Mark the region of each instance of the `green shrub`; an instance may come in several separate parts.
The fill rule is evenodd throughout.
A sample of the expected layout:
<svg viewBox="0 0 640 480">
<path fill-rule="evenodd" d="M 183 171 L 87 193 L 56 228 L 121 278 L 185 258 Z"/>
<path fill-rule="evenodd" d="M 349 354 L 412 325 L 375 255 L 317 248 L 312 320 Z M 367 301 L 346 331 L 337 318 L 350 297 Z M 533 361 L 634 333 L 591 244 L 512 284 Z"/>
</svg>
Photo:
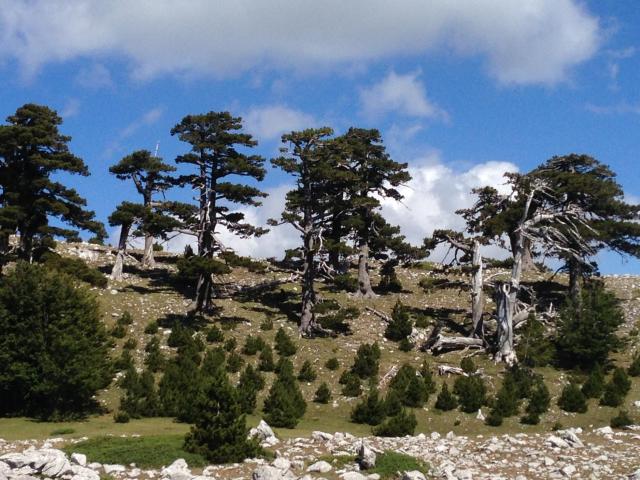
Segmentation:
<svg viewBox="0 0 640 480">
<path fill-rule="evenodd" d="M 371 344 L 361 344 L 357 351 L 351 371 L 362 379 L 374 377 L 378 374 L 380 357 L 381 355 L 379 347 L 377 343 Z"/>
<path fill-rule="evenodd" d="M 345 375 L 347 376 L 343 375 L 344 379 L 341 377 L 341 383 L 343 384 L 342 393 L 344 396 L 351 397 L 358 397 L 362 392 L 361 380 L 358 376 L 350 372 Z"/>
<path fill-rule="evenodd" d="M 351 413 L 351 422 L 362 424 L 376 425 L 380 424 L 384 419 L 386 415 L 386 410 L 384 401 L 380 399 L 378 391 L 376 388 L 372 388 L 366 397 L 354 407 Z"/>
<path fill-rule="evenodd" d="M 206 335 L 206 341 L 210 343 L 220 343 L 224 341 L 224 334 L 220 328 L 216 325 L 213 325 L 207 330 Z"/>
<path fill-rule="evenodd" d="M 635 355 L 630 366 L 629 367 L 628 372 L 629 376 L 636 377 L 640 377 L 640 353 Z"/>
<path fill-rule="evenodd" d="M 402 284 L 395 270 L 398 263 L 398 260 L 394 258 L 385 262 L 380 269 L 380 281 L 378 287 L 378 289 L 384 292 L 402 292 L 403 288 Z"/>
<path fill-rule="evenodd" d="M 516 353 L 519 360 L 524 366 L 531 367 L 543 367 L 549 364 L 553 360 L 555 353 L 554 346 L 550 338 L 545 335 L 545 327 L 536 317 L 534 313 L 531 313 L 526 322 L 520 331 L 521 338 L 516 346 Z"/>
<path fill-rule="evenodd" d="M 340 366 L 340 364 L 337 358 L 336 357 L 332 357 L 327 360 L 325 364 L 325 367 L 329 370 L 333 371 L 337 370 Z"/>
<path fill-rule="evenodd" d="M 331 399 L 331 392 L 329 387 L 327 383 L 323 382 L 318 388 L 315 393 L 314 398 L 315 403 L 327 404 Z"/>
<path fill-rule="evenodd" d="M 122 315 L 118 318 L 117 323 L 119 325 L 127 326 L 133 324 L 133 318 L 129 311 L 124 311 Z"/>
<path fill-rule="evenodd" d="M 263 320 L 260 325 L 260 329 L 264 331 L 268 331 L 273 330 L 274 326 L 273 321 L 271 318 L 266 318 L 268 319 Z"/>
<path fill-rule="evenodd" d="M 297 377 L 299 381 L 304 382 L 312 382 L 316 379 L 317 375 L 310 361 L 306 359 L 299 372 Z"/>
<path fill-rule="evenodd" d="M 262 350 L 266 344 L 265 345 L 264 339 L 260 336 L 254 336 L 250 335 L 246 337 L 246 338 L 242 353 L 249 356 L 257 354 L 257 352 Z"/>
<path fill-rule="evenodd" d="M 411 412 L 407 412 L 407 410 L 403 409 L 396 415 L 388 418 L 373 430 L 374 435 L 386 437 L 399 437 L 414 434 L 417 423 L 415 415 Z"/>
<path fill-rule="evenodd" d="M 187 451 L 201 455 L 211 463 L 219 463 L 240 462 L 249 457 L 254 457 L 261 451 L 256 439 L 248 439 L 249 428 L 246 424 L 246 418 L 242 411 L 242 406 L 238 399 L 238 392 L 231 384 L 225 371 L 221 368 L 217 368 L 212 374 L 208 386 L 202 395 L 198 397 L 196 409 L 198 413 L 195 419 L 195 424 L 185 438 L 184 447 Z"/>
<path fill-rule="evenodd" d="M 268 396 L 265 400 L 263 410 L 265 414 L 265 419 L 271 426 L 286 428 L 295 428 L 295 427 L 306 411 L 306 404 L 293 374 L 293 366 L 287 358 L 281 358 L 280 367 L 276 378 L 272 385 Z"/>
<path fill-rule="evenodd" d="M 144 333 L 147 334 L 153 335 L 157 333 L 159 328 L 157 321 L 153 321 L 151 322 L 145 326 Z"/>
<path fill-rule="evenodd" d="M 477 369 L 473 360 L 471 357 L 464 357 L 461 361 L 460 366 L 462 370 L 466 373 L 470 375 L 476 372 Z"/>
<path fill-rule="evenodd" d="M 147 354 L 145 360 L 145 364 L 151 372 L 157 372 L 162 370 L 165 362 L 165 360 L 160 348 L 160 343 L 158 337 L 154 336 L 150 340 L 145 347 L 145 351 Z"/>
<path fill-rule="evenodd" d="M 456 379 L 453 391 L 458 398 L 458 402 L 462 411 L 468 413 L 474 413 L 484 405 L 486 401 L 486 388 L 481 376 L 461 376 Z"/>
<path fill-rule="evenodd" d="M 539 423 L 540 419 L 540 415 L 547 412 L 549 408 L 551 399 L 549 391 L 543 381 L 541 381 L 530 390 L 529 399 L 526 409 L 526 414 L 521 419 L 522 423 L 534 425 Z"/>
<path fill-rule="evenodd" d="M 175 417 L 184 422 L 193 423 L 197 415 L 195 408 L 196 400 L 202 390 L 203 382 L 199 367 L 201 358 L 194 344 L 186 344 L 178 349 L 177 355 L 166 363 L 163 376 L 160 381 L 158 390 L 161 408 L 163 416 Z M 213 356 L 210 350 L 205 357 L 205 364 L 208 358 Z"/>
<path fill-rule="evenodd" d="M 492 407 L 491 414 L 497 417 L 503 418 L 512 416 L 518 413 L 520 399 L 515 381 L 512 376 L 506 376 L 500 389 L 499 389 Z"/>
<path fill-rule="evenodd" d="M 274 371 L 275 367 L 272 348 L 268 345 L 265 345 L 260 354 L 259 359 L 258 369 L 261 371 L 268 372 Z"/>
<path fill-rule="evenodd" d="M 125 326 L 117 324 L 111 329 L 110 334 L 112 337 L 121 339 L 125 337 L 127 332 Z"/>
<path fill-rule="evenodd" d="M 605 381 L 605 376 L 604 371 L 600 365 L 601 364 L 595 364 L 590 373 L 587 379 L 582 387 L 582 391 L 586 398 L 598 398 L 602 395 L 604 387 Z"/>
<path fill-rule="evenodd" d="M 433 374 L 429 365 L 425 359 L 421 367 L 420 373 L 423 379 L 427 393 L 429 395 L 434 393 L 438 390 L 434 379 L 433 378 Z"/>
<path fill-rule="evenodd" d="M 229 354 L 227 359 L 227 363 L 226 367 L 227 371 L 231 373 L 235 373 L 239 372 L 241 368 L 244 363 L 244 360 L 241 355 L 234 351 Z"/>
<path fill-rule="evenodd" d="M 412 330 L 412 325 L 407 308 L 398 300 L 394 306 L 391 317 L 391 321 L 388 323 L 384 334 L 387 339 L 394 341 L 401 341 L 411 334 Z"/>
<path fill-rule="evenodd" d="M 114 422 L 117 423 L 129 423 L 130 419 L 130 417 L 126 412 L 122 411 L 119 411 L 114 414 Z"/>
<path fill-rule="evenodd" d="M 130 350 L 123 350 L 121 354 L 113 363 L 113 369 L 118 372 L 119 371 L 124 371 L 133 366 L 133 358 Z"/>
<path fill-rule="evenodd" d="M 159 400 L 155 385 L 153 374 L 147 370 L 142 373 L 142 375 L 138 375 L 135 369 L 131 368 L 127 372 L 121 383 L 124 393 L 120 402 L 120 412 L 124 412 L 131 418 L 152 417 L 158 415 L 160 409 Z"/>
<path fill-rule="evenodd" d="M 414 324 L 416 328 L 427 328 L 432 324 L 434 320 L 433 317 L 429 316 L 430 315 L 418 314 L 415 319 Z"/>
<path fill-rule="evenodd" d="M 238 399 L 243 413 L 248 414 L 253 413 L 256 407 L 257 399 L 257 395 L 265 386 L 265 380 L 263 376 L 249 364 L 241 374 L 239 380 L 237 387 Z"/>
<path fill-rule="evenodd" d="M 497 427 L 502 425 L 503 421 L 503 417 L 498 411 L 492 410 L 486 418 L 485 423 L 490 426 Z"/>
<path fill-rule="evenodd" d="M 585 413 L 587 410 L 586 398 L 579 387 L 576 383 L 571 382 L 564 387 L 558 402 L 558 406 L 563 410 L 569 412 Z"/>
<path fill-rule="evenodd" d="M 449 411 L 457 408 L 458 404 L 457 400 L 453 394 L 449 390 L 447 383 L 443 383 L 441 390 L 436 399 L 435 408 L 444 411 Z"/>
<path fill-rule="evenodd" d="M 234 351 L 236 349 L 237 345 L 237 341 L 235 337 L 230 337 L 224 342 L 223 347 L 225 351 L 230 352 Z"/>
<path fill-rule="evenodd" d="M 51 271 L 40 266 L 19 262 L 14 269 L 0 279 L 0 366 L 0 416 L 12 415 L 34 416 L 45 419 L 63 419 L 83 416 L 96 408 L 94 396 L 98 390 L 106 387 L 110 381 L 110 365 L 107 338 L 96 299 L 91 293 L 66 274 Z"/>
<path fill-rule="evenodd" d="M 333 284 L 338 290 L 342 290 L 348 292 L 355 293 L 358 289 L 358 279 L 355 277 L 347 273 L 343 274 L 338 274 L 333 277 Z"/>
<path fill-rule="evenodd" d="M 71 277 L 87 283 L 93 286 L 101 288 L 105 288 L 108 283 L 107 279 L 98 269 L 90 267 L 82 260 L 78 258 L 73 258 L 63 257 L 53 252 L 46 252 L 39 259 L 47 269 L 63 273 Z"/>
<path fill-rule="evenodd" d="M 137 340 L 133 338 L 129 338 L 123 345 L 123 349 L 128 350 L 135 350 L 135 349 L 137 346 Z"/>
<path fill-rule="evenodd" d="M 583 369 L 591 369 L 595 364 L 606 365 L 608 361 L 610 352 L 621 344 L 615 334 L 616 330 L 625 320 L 617 298 L 611 293 L 606 291 L 603 285 L 599 282 L 592 282 L 583 289 L 581 305 L 575 305 L 570 299 L 560 313 L 560 322 L 557 330 L 556 343 L 561 364 L 568 367 L 579 367 Z"/>
<path fill-rule="evenodd" d="M 618 391 L 623 397 L 627 395 L 631 388 L 631 381 L 627 373 L 624 369 L 620 367 L 616 367 L 612 375 L 611 382 L 615 386 Z"/>
<path fill-rule="evenodd" d="M 412 350 L 414 345 L 411 342 L 408 338 L 403 338 L 398 344 L 398 349 L 403 352 L 408 352 Z"/>
<path fill-rule="evenodd" d="M 430 469 L 429 465 L 419 460 L 412 456 L 392 451 L 387 451 L 377 456 L 375 467 L 367 471 L 367 473 L 378 474 L 382 479 L 387 480 L 397 478 L 398 472 L 419 471 L 428 477 Z"/>
<path fill-rule="evenodd" d="M 290 337 L 281 326 L 276 333 L 275 340 L 275 349 L 280 356 L 287 357 L 294 355 L 296 353 L 297 349 L 295 345 Z"/>
<path fill-rule="evenodd" d="M 624 400 L 624 397 L 614 383 L 608 382 L 604 388 L 603 394 L 600 401 L 600 405 L 604 406 L 617 407 L 623 404 Z"/>
<path fill-rule="evenodd" d="M 627 411 L 623 410 L 620 410 L 617 416 L 613 417 L 610 421 L 610 426 L 613 428 L 620 429 L 634 424 L 634 422 L 629 416 Z"/>
</svg>

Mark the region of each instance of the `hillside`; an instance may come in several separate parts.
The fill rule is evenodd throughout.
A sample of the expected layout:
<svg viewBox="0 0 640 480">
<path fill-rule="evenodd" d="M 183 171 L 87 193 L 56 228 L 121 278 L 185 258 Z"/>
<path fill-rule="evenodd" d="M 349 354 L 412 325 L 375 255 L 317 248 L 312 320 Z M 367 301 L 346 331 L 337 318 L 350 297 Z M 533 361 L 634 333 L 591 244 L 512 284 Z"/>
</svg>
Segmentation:
<svg viewBox="0 0 640 480">
<path fill-rule="evenodd" d="M 216 300 L 221 312 L 208 320 L 223 329 L 225 341 L 235 337 L 239 353 L 249 335 L 259 335 L 269 344 L 273 344 L 276 330 L 282 327 L 293 337 L 298 348 L 293 360 L 297 372 L 306 359 L 312 363 L 318 378 L 313 382 L 301 382 L 300 386 L 308 404 L 305 416 L 295 429 L 275 429 L 278 438 L 291 440 L 274 448 L 290 458 L 317 458 L 350 453 L 356 441 L 299 440 L 315 431 L 348 433 L 360 437 L 371 436 L 371 426 L 351 422 L 348 416 L 359 399 L 342 396 L 338 381 L 343 370 L 349 368 L 360 344 L 376 342 L 380 345 L 379 387 L 384 391 L 396 370 L 405 363 L 419 369 L 425 360 L 429 363 L 439 390 L 443 381 L 452 384 L 455 376 L 437 376 L 439 366 L 459 366 L 462 358 L 471 354 L 491 396 L 498 390 L 505 368 L 480 351 L 457 351 L 436 356 L 416 349 L 406 352 L 399 350 L 398 343 L 384 339 L 386 323 L 366 306 L 389 315 L 398 299 L 407 306 L 414 321 L 419 318 L 418 338 L 425 339 L 437 323 L 447 326 L 445 334 L 461 330 L 469 321 L 469 293 L 460 288 L 466 278 L 462 272 L 454 270 L 445 271 L 433 263 L 414 268 L 397 268 L 403 288 L 401 293 L 380 295 L 371 300 L 363 300 L 324 283 L 318 285 L 321 298 L 336 300 L 342 307 L 352 306 L 359 310 L 357 317 L 349 321 L 351 331 L 331 338 L 298 339 L 294 306 L 298 285 L 290 280 L 291 272 L 269 265 L 265 273 L 255 273 L 239 266 L 219 279 L 225 283 L 252 286 L 268 280 L 282 281 L 275 289 L 251 291 L 245 295 Z M 532 449 L 544 465 L 544 456 L 555 456 L 553 462 L 547 465 L 547 473 L 561 469 L 562 449 L 545 451 L 546 438 L 553 428 L 579 428 L 588 433 L 589 448 L 572 454 L 573 461 L 591 465 L 603 450 L 611 454 L 612 436 L 591 433 L 596 429 L 607 426 L 619 409 L 597 405 L 597 400 L 590 400 L 587 414 L 565 413 L 557 407 L 557 398 L 571 373 L 549 367 L 538 368 L 551 394 L 551 406 L 538 425 L 522 425 L 517 416 L 506 418 L 500 427 L 490 427 L 475 415 L 456 411 L 443 412 L 434 408 L 436 395 L 431 395 L 425 407 L 414 409 L 418 422 L 415 434 L 425 434 L 410 441 L 372 439 L 370 443 L 380 450 L 398 449 L 426 460 L 442 472 L 448 464 L 477 469 L 475 478 L 496 478 L 498 473 L 509 478 L 524 472 L 527 478 L 536 478 L 536 468 L 517 464 L 525 449 Z M 175 269 L 176 255 L 159 252 L 156 257 L 158 267 L 151 271 L 139 270 L 133 258 L 128 259 L 123 282 L 110 282 L 105 289 L 92 287 L 101 305 L 106 326 L 111 329 L 126 310 L 134 318 L 123 339 L 115 339 L 113 358 L 118 358 L 126 340 L 135 339 L 134 357 L 137 367 L 142 368 L 145 354 L 144 347 L 151 336 L 144 329 L 153 322 L 158 322 L 163 353 L 169 357 L 174 352 L 165 344 L 175 321 L 184 318 L 191 298 L 176 289 Z M 0 419 L 0 437 L 8 441 L 29 440 L 36 443 L 67 429 L 66 439 L 110 435 L 166 435 L 171 438 L 188 430 L 188 425 L 161 418 L 136 420 L 123 424 L 113 423 L 113 413 L 118 407 L 121 391 L 114 381 L 98 398 L 108 411 L 105 415 L 67 424 L 36 423 L 19 419 Z M 624 347 L 614 355 L 615 364 L 626 368 L 640 347 L 640 278 L 631 276 L 610 276 L 603 280 L 622 302 L 626 321 L 617 334 L 625 340 Z M 594 478 L 612 478 L 640 467 L 627 453 L 640 448 L 640 436 L 632 433 L 616 433 L 615 455 L 624 461 L 606 462 L 612 477 L 600 476 L 608 471 L 594 468 Z M 90 265 L 107 272 L 115 256 L 108 248 L 83 244 L 60 244 L 58 253 L 83 259 Z M 567 280 L 561 274 L 537 273 L 526 277 L 527 283 L 549 296 L 561 296 Z M 640 419 L 640 378 L 634 378 L 632 388 L 622 407 Z M 323 380 L 329 384 L 333 397 L 327 405 L 312 402 L 315 390 Z M 336 370 L 329 370 L 324 363 L 334 356 L 341 366 Z M 432 286 L 427 293 L 418 283 L 428 277 Z M 256 364 L 257 355 L 242 355 L 244 362 Z M 230 468 L 228 475 L 245 475 L 247 470 Z M 249 419 L 255 426 L 260 418 L 260 400 L 256 414 Z M 500 269 L 492 269 L 486 274 L 499 276 Z M 209 325 L 199 325 L 199 330 L 204 333 Z M 274 374 L 266 373 L 268 386 Z M 8 447 L 0 442 L 0 450 L 9 451 Z M 494 308 L 489 298 L 486 309 Z M 270 319 L 274 327 L 265 330 Z M 486 405 L 482 410 L 484 415 L 489 414 Z M 373 285 L 379 282 L 374 274 Z M 269 390 L 262 390 L 260 399 Z"/>
</svg>

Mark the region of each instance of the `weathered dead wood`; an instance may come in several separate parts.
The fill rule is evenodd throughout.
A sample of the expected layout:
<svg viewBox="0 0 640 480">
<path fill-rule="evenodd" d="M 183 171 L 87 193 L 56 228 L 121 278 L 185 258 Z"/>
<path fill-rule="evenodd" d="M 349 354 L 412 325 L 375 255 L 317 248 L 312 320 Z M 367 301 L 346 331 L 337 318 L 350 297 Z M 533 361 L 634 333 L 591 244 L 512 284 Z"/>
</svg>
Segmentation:
<svg viewBox="0 0 640 480">
<path fill-rule="evenodd" d="M 388 323 L 392 322 L 392 318 L 388 315 L 373 308 L 366 305 L 365 310 L 370 312 L 384 321 Z"/>
<path fill-rule="evenodd" d="M 450 351 L 471 348 L 484 348 L 484 341 L 478 338 L 464 337 L 450 337 L 439 334 L 429 339 L 422 348 L 430 351 L 434 354 L 441 354 Z"/>
<path fill-rule="evenodd" d="M 285 279 L 276 279 L 252 285 L 224 284 L 218 284 L 215 297 L 219 299 L 258 293 L 264 291 L 269 290 L 284 284 L 296 281 L 299 275 L 293 275 L 289 278 Z"/>
</svg>

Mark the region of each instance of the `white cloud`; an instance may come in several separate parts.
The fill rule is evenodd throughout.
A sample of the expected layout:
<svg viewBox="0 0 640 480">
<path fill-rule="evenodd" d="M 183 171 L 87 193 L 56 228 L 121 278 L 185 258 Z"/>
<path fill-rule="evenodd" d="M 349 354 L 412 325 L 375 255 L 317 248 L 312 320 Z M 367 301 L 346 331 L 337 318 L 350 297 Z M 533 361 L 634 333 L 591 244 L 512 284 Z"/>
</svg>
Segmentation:
<svg viewBox="0 0 640 480">
<path fill-rule="evenodd" d="M 282 105 L 269 105 L 271 106 L 255 107 L 249 110 L 244 116 L 244 120 L 245 130 L 259 139 L 266 140 L 270 140 L 275 139 L 288 132 L 317 126 L 314 117 L 301 111 L 295 110 Z"/>
<path fill-rule="evenodd" d="M 154 124 L 161 118 L 165 111 L 164 107 L 155 107 L 147 111 L 124 127 L 113 141 L 111 141 L 105 150 L 104 157 L 109 159 L 113 154 L 122 150 L 122 142 L 133 135 L 142 128 Z"/>
<path fill-rule="evenodd" d="M 615 115 L 636 114 L 640 114 L 640 103 L 635 103 L 635 104 L 624 101 L 617 104 L 609 105 L 598 105 L 589 103 L 585 105 L 585 109 L 593 113 L 603 115 Z"/>
<path fill-rule="evenodd" d="M 76 76 L 75 81 L 81 87 L 92 89 L 109 88 L 113 86 L 113 82 L 110 71 L 102 64 L 97 63 L 90 66 L 81 68 Z"/>
<path fill-rule="evenodd" d="M 440 108 L 427 98 L 424 85 L 419 79 L 417 73 L 411 73 L 403 75 L 399 75 L 392 71 L 381 81 L 367 88 L 361 89 L 360 96 L 363 112 L 367 117 L 374 117 L 388 113 L 395 112 L 412 117 L 436 118 L 446 121 L 450 118 L 447 112 Z"/>
<path fill-rule="evenodd" d="M 67 119 L 72 117 L 78 114 L 80 110 L 81 102 L 76 98 L 70 98 L 64 105 L 60 114 L 63 119 Z"/>
<path fill-rule="evenodd" d="M 131 62 L 134 77 L 146 78 L 165 73 L 181 74 L 234 75 L 257 67 L 317 69 L 337 66 L 348 68 L 368 61 L 427 54 L 435 51 L 483 58 L 490 75 L 505 84 L 554 83 L 565 80 L 571 69 L 594 55 L 600 43 L 601 29 L 597 18 L 578 0 L 395 0 L 326 0 L 322 2 L 291 0 L 214 2 L 207 0 L 102 1 L 98 0 L 0 0 L 0 59 L 15 59 L 27 75 L 35 73 L 43 64 L 83 58 L 104 58 L 108 56 L 121 56 Z"/>
</svg>

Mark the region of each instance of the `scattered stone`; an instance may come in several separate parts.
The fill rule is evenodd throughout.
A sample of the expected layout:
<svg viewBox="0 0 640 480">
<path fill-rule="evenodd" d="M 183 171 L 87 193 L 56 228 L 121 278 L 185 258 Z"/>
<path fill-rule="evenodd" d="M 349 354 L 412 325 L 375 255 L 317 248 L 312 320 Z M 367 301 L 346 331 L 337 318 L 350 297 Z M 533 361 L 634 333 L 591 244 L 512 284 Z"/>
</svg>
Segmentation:
<svg viewBox="0 0 640 480">
<path fill-rule="evenodd" d="M 405 471 L 402 476 L 402 480 L 426 480 L 426 477 L 419 471 Z"/>
<path fill-rule="evenodd" d="M 191 480 L 194 476 L 191 472 L 186 461 L 183 459 L 177 459 L 169 466 L 161 470 L 161 477 L 171 480 Z"/>
<path fill-rule="evenodd" d="M 362 441 L 359 448 L 357 456 L 357 461 L 360 466 L 363 470 L 374 468 L 376 463 L 376 453 L 371 449 L 365 445 L 364 441 Z"/>
<path fill-rule="evenodd" d="M 72 462 L 76 464 L 84 467 L 87 463 L 87 459 L 86 455 L 79 453 L 72 453 L 70 458 Z"/>
<path fill-rule="evenodd" d="M 326 473 L 332 470 L 332 466 L 327 462 L 325 461 L 318 461 L 308 467 L 306 471 L 309 472 Z"/>
</svg>

